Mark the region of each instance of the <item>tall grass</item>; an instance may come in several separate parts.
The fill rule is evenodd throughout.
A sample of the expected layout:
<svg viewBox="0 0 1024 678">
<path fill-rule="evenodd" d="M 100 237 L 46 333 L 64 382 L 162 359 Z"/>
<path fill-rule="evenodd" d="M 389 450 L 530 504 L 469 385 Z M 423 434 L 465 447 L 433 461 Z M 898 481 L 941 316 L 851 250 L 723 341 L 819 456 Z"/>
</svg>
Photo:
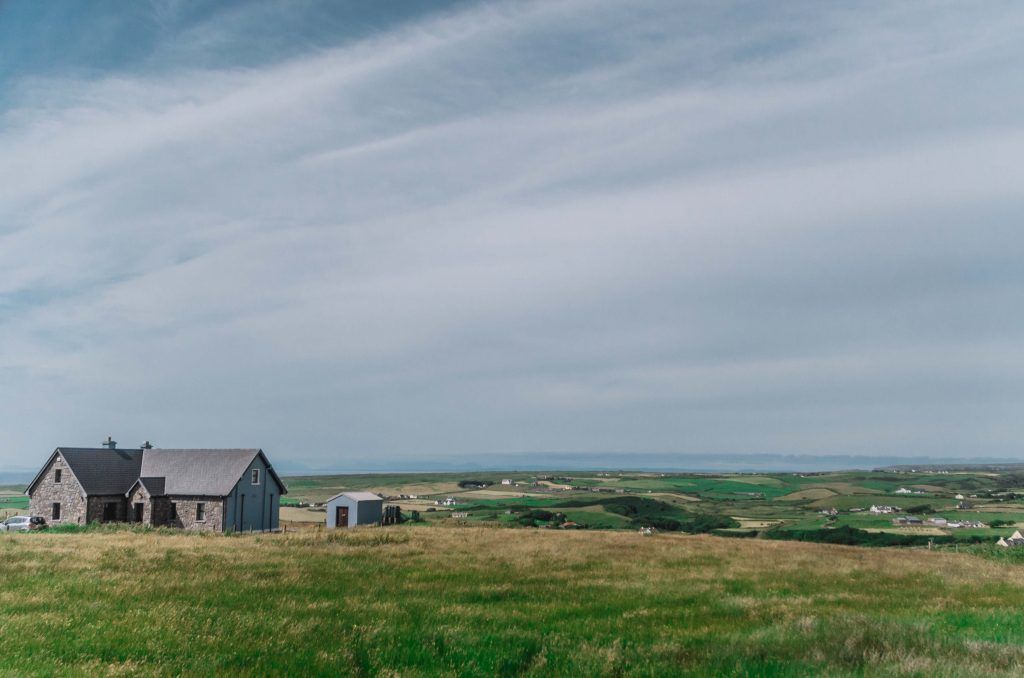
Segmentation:
<svg viewBox="0 0 1024 678">
<path fill-rule="evenodd" d="M 1024 568 L 965 553 L 917 550 L 871 549 L 804 543 L 600 532 L 502 530 L 487 528 L 438 529 L 403 526 L 385 529 L 207 537 L 140 531 L 0 535 L 4 580 L 0 592 L 0 673 L 19 675 L 117 673 L 152 675 L 235 673 L 251 675 L 810 675 L 1019 675 L 1024 669 Z"/>
</svg>

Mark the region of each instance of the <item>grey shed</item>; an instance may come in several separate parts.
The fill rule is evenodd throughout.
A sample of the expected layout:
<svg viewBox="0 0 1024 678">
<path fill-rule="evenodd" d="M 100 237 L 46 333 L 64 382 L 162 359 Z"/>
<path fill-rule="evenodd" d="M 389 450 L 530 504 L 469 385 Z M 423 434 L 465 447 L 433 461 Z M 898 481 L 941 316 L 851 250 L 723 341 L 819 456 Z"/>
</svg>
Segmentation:
<svg viewBox="0 0 1024 678">
<path fill-rule="evenodd" d="M 326 502 L 327 528 L 339 528 L 352 527 L 359 525 L 380 524 L 383 517 L 383 499 L 378 495 L 367 492 L 343 492 L 333 497 Z"/>
</svg>

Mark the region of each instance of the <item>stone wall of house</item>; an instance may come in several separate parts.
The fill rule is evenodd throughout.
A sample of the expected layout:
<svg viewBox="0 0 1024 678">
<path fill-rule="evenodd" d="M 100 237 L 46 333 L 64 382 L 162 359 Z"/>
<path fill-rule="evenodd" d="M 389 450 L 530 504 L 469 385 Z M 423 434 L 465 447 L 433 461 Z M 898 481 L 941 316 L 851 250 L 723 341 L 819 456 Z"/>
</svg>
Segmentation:
<svg viewBox="0 0 1024 678">
<path fill-rule="evenodd" d="M 128 503 L 123 495 L 95 495 L 88 497 L 88 505 L 86 522 L 103 522 L 105 506 L 108 503 L 115 503 L 117 507 L 116 516 L 113 521 L 107 522 L 124 522 L 128 520 Z"/>
<path fill-rule="evenodd" d="M 85 524 L 87 508 L 81 487 L 60 455 L 58 453 L 47 465 L 39 481 L 30 494 L 29 515 L 42 517 L 52 524 Z M 53 503 L 60 503 L 60 519 L 52 520 Z M 60 484 L 55 482 L 55 472 L 58 468 L 62 471 Z"/>
<path fill-rule="evenodd" d="M 216 497 L 188 496 L 172 496 L 167 498 L 176 504 L 177 516 L 176 526 L 189 530 L 206 531 L 213 531 L 218 532 L 223 531 L 224 505 L 224 498 Z M 197 503 L 205 503 L 205 520 L 200 522 L 196 520 L 196 513 Z"/>
<path fill-rule="evenodd" d="M 172 510 L 172 501 L 166 497 L 156 497 L 151 500 L 151 512 L 152 520 L 151 524 L 154 526 L 162 526 L 181 527 L 180 521 L 176 517 L 172 520 L 171 516 Z"/>
<path fill-rule="evenodd" d="M 129 497 L 127 504 L 128 521 L 135 521 L 134 505 L 137 503 L 143 504 L 143 509 L 142 524 L 149 525 L 153 525 L 152 516 L 153 512 L 149 495 L 140 484 Z"/>
</svg>

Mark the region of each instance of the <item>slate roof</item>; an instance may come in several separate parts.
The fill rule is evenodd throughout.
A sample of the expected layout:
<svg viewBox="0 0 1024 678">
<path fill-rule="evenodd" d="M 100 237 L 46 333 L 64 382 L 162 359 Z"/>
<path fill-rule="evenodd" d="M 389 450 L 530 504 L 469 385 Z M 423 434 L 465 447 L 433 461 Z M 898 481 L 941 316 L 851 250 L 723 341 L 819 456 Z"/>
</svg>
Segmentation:
<svg viewBox="0 0 1024 678">
<path fill-rule="evenodd" d="M 142 460 L 142 450 L 128 449 L 85 448 L 57 448 L 61 455 L 87 495 L 108 495 L 125 494 L 139 477 Z"/>
<path fill-rule="evenodd" d="M 279 486 L 281 494 L 287 493 L 287 489 L 260 449 L 151 449 L 57 448 L 54 453 L 62 455 L 70 471 L 79 482 L 86 495 L 126 495 L 133 489 L 136 482 L 140 482 L 151 496 L 182 495 L 211 496 L 225 496 L 229 494 L 256 457 L 261 456 L 268 469 L 268 474 Z M 48 462 L 25 491 L 30 494 L 48 466 Z"/>
<path fill-rule="evenodd" d="M 163 495 L 225 496 L 229 494 L 255 457 L 262 452 L 258 449 L 146 449 L 142 458 L 141 473 L 142 478 L 164 478 Z M 284 491 L 284 486 L 271 469 L 271 474 Z"/>
<path fill-rule="evenodd" d="M 327 500 L 329 502 L 343 496 L 356 501 L 383 501 L 382 497 L 374 493 L 357 491 L 353 491 L 351 492 L 343 492 L 336 495 Z"/>
<path fill-rule="evenodd" d="M 139 482 L 146 490 L 150 497 L 157 497 L 165 495 L 165 483 L 166 479 L 162 477 L 139 477 Z"/>
</svg>

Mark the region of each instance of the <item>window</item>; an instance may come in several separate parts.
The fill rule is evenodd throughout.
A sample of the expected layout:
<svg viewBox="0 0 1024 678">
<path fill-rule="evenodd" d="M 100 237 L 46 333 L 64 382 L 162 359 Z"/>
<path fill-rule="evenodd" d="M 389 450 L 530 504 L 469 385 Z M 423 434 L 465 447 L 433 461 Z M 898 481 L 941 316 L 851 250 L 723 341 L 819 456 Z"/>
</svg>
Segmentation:
<svg viewBox="0 0 1024 678">
<path fill-rule="evenodd" d="M 260 485 L 260 469 L 252 469 L 251 474 L 251 485 Z"/>
<path fill-rule="evenodd" d="M 197 502 L 196 507 L 195 518 L 196 522 L 205 522 L 205 502 Z"/>
<path fill-rule="evenodd" d="M 58 484 L 61 483 L 62 477 L 62 469 L 55 469 L 54 474 L 54 483 Z"/>
<path fill-rule="evenodd" d="M 173 501 L 170 505 L 170 509 L 169 516 L 170 520 L 174 521 L 178 519 L 177 510 L 177 504 Z"/>
<path fill-rule="evenodd" d="M 56 521 L 60 519 L 61 515 L 61 504 L 58 502 L 54 502 L 52 505 L 52 520 Z"/>
</svg>

